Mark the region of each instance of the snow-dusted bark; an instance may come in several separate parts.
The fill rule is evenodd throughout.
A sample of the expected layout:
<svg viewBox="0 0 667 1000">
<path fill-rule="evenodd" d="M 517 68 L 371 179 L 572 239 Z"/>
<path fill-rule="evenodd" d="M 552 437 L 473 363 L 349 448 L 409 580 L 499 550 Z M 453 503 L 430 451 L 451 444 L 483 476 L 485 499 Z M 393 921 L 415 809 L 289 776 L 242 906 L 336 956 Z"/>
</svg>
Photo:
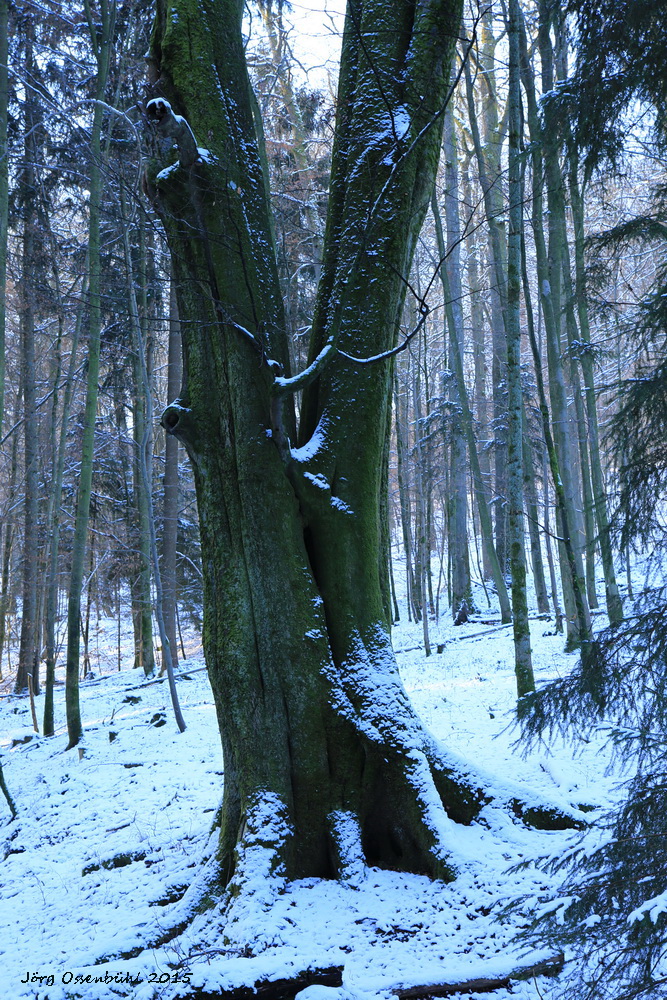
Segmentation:
<svg viewBox="0 0 667 1000">
<path fill-rule="evenodd" d="M 327 876 L 355 879 L 365 862 L 450 878 L 457 837 L 452 821 L 470 822 L 487 799 L 461 765 L 437 746 L 414 713 L 399 677 L 391 645 L 381 576 L 383 468 L 391 391 L 390 353 L 399 339 L 409 263 L 433 187 L 460 8 L 457 0 L 353 0 L 348 11 L 343 47 L 329 209 L 319 292 L 307 374 L 292 375 L 274 250 L 259 120 L 245 65 L 239 0 L 160 0 L 152 45 L 154 103 L 148 113 L 158 123 L 154 155 L 147 165 L 146 185 L 166 227 L 172 255 L 184 349 L 184 390 L 163 414 L 163 426 L 182 441 L 193 464 L 200 514 L 205 600 L 204 645 L 224 750 L 225 776 L 218 855 L 219 882 L 230 886 L 231 911 L 240 914 L 245 898 L 274 890 L 282 877 Z M 298 434 L 291 394 L 304 390 Z M 168 136 L 158 125 L 171 115 L 178 126 Z M 193 160 L 191 136 L 201 145 Z"/>
<path fill-rule="evenodd" d="M 146 183 L 164 220 L 171 248 L 184 345 L 185 377 L 182 398 L 165 412 L 163 423 L 187 448 L 195 473 L 200 513 L 205 591 L 205 647 L 226 760 L 219 854 L 221 881 L 243 881 L 248 851 L 258 851 L 255 815 L 273 804 L 281 820 L 268 838 L 272 869 L 286 875 L 347 876 L 356 864 L 349 853 L 356 842 L 369 862 L 445 876 L 450 872 L 443 804 L 456 818 L 469 820 L 482 801 L 439 755 L 416 717 L 401 685 L 392 650 L 380 576 L 382 459 L 390 405 L 391 367 L 389 360 L 361 363 L 396 346 L 410 260 L 432 190 L 460 9 L 459 0 L 364 0 L 350 4 L 344 37 L 329 213 L 308 377 L 293 383 L 276 268 L 258 117 L 243 58 L 240 3 L 159 2 L 152 50 L 155 98 L 169 101 L 207 151 L 193 163 L 183 161 L 176 136 L 171 160 L 159 135 Z M 298 440 L 291 391 L 305 385 Z"/>
</svg>

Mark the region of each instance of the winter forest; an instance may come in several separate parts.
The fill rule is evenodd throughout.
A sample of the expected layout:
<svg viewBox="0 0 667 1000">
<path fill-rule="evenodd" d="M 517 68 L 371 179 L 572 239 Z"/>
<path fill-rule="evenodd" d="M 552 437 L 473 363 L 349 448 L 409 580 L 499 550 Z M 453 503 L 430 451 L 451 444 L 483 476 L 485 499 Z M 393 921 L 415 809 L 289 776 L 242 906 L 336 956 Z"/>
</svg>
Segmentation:
<svg viewBox="0 0 667 1000">
<path fill-rule="evenodd" d="M 667 995 L 667 248 L 667 2 L 656 0 L 231 0 L 0 0 L 0 985 L 7 1000 L 211 1000 L 412 1000 L 491 996 L 500 1000 L 656 1000 Z"/>
</svg>

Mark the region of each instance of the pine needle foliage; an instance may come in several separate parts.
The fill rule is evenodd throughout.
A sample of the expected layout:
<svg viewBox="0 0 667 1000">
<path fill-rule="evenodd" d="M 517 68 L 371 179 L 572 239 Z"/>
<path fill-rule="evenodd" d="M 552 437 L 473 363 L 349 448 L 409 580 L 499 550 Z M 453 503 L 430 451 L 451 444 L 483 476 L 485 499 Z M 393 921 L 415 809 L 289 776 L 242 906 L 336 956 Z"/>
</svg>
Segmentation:
<svg viewBox="0 0 667 1000">
<path fill-rule="evenodd" d="M 525 933 L 527 937 L 570 949 L 579 982 L 569 979 L 562 995 L 583 1000 L 656 1000 L 667 996 L 667 584 L 643 592 L 620 624 L 601 633 L 571 675 L 546 686 L 519 703 L 523 741 L 529 746 L 555 731 L 577 742 L 603 730 L 626 777 L 623 803 L 613 813 L 597 819 L 565 858 L 545 859 L 542 867 L 563 872 L 562 897 L 546 902 Z M 639 357 L 633 375 L 620 386 L 619 408 L 610 426 L 609 442 L 618 488 L 611 528 L 616 544 L 649 554 L 656 568 L 663 566 L 667 553 L 667 189 L 658 188 L 649 212 L 619 225 L 588 242 L 594 258 L 619 257 L 635 246 L 651 247 L 656 259 L 655 283 L 625 328 Z M 558 103 L 564 135 L 573 135 L 588 176 L 620 169 L 628 116 L 652 106 L 655 143 L 664 150 L 667 140 L 667 3 L 662 0 L 573 0 L 567 7 L 576 17 L 577 72 L 548 99 Z"/>
<path fill-rule="evenodd" d="M 624 148 L 627 128 L 626 112 L 639 101 L 652 106 L 656 116 L 656 131 L 663 136 L 667 134 L 667 74 L 665 62 L 667 47 L 667 4 L 662 0 L 570 0 L 566 8 L 575 15 L 575 42 L 578 53 L 576 76 L 563 85 L 562 99 L 567 100 L 570 120 L 574 127 L 577 144 L 585 153 L 589 172 L 606 162 L 616 163 Z"/>
<path fill-rule="evenodd" d="M 565 858 L 545 860 L 543 867 L 552 871 L 561 869 L 566 872 L 559 899 L 546 906 L 527 932 L 527 937 L 574 949 L 579 979 L 577 996 L 583 1000 L 624 1000 L 631 997 L 664 998 L 667 970 L 667 586 L 645 592 L 636 602 L 634 613 L 597 637 L 596 683 L 591 690 L 590 676 L 581 664 L 568 678 L 562 679 L 523 700 L 523 736 L 530 744 L 547 732 L 559 731 L 571 740 L 586 739 L 602 726 L 612 744 L 616 761 L 630 774 L 625 787 L 625 799 L 617 811 L 598 820 Z"/>
</svg>

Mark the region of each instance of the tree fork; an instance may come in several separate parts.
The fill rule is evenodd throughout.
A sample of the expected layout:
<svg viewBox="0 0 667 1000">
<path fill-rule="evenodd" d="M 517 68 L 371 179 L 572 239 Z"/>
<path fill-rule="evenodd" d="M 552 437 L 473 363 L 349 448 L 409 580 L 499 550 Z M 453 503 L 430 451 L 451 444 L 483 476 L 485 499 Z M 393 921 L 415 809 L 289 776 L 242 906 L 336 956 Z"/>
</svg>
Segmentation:
<svg viewBox="0 0 667 1000">
<path fill-rule="evenodd" d="M 208 150 L 184 162 L 177 135 L 160 145 L 148 168 L 147 186 L 168 234 L 183 342 L 184 380 L 180 399 L 165 409 L 163 425 L 183 442 L 193 467 L 200 517 L 204 587 L 204 648 L 223 744 L 225 778 L 217 859 L 218 888 L 226 885 L 232 915 L 235 895 L 245 890 L 245 861 L 253 843 L 266 848 L 266 892 L 281 878 L 346 877 L 364 863 L 452 878 L 455 838 L 448 836 L 451 820 L 471 822 L 488 797 L 438 749 L 417 718 L 401 683 L 391 645 L 381 574 L 383 460 L 390 407 L 391 355 L 397 344 L 411 258 L 433 188 L 461 3 L 456 0 L 360 0 L 346 20 L 327 233 L 307 372 L 292 378 L 272 231 L 260 125 L 247 73 L 241 34 L 242 4 L 236 0 L 159 0 L 153 38 L 154 100 L 166 100 L 196 138 L 206 136 Z M 292 390 L 304 386 L 298 437 Z M 373 366 L 353 361 L 381 356 Z"/>
</svg>

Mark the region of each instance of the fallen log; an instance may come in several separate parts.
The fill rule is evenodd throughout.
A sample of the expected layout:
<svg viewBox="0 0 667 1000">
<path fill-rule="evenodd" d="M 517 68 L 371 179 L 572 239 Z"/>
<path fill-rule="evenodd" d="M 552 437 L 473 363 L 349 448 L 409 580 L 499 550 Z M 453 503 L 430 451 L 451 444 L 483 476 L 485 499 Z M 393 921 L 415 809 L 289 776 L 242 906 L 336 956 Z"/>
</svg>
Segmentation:
<svg viewBox="0 0 667 1000">
<path fill-rule="evenodd" d="M 297 993 L 313 985 L 336 987 L 342 986 L 342 967 L 330 967 L 321 969 L 309 969 L 291 978 L 271 980 L 261 979 L 255 982 L 253 986 L 244 986 L 228 990 L 217 990 L 213 993 L 200 990 L 195 990 L 187 993 L 187 1000 L 293 1000 Z"/>
<path fill-rule="evenodd" d="M 518 967 L 503 977 L 493 978 L 481 978 L 458 982 L 438 983 L 393 989 L 393 994 L 401 1000 L 428 1000 L 428 998 L 438 998 L 454 996 L 461 994 L 491 992 L 504 988 L 509 988 L 513 981 L 525 980 L 544 975 L 550 976 L 556 975 L 562 970 L 564 963 L 564 956 L 562 952 L 536 963 Z"/>
</svg>

